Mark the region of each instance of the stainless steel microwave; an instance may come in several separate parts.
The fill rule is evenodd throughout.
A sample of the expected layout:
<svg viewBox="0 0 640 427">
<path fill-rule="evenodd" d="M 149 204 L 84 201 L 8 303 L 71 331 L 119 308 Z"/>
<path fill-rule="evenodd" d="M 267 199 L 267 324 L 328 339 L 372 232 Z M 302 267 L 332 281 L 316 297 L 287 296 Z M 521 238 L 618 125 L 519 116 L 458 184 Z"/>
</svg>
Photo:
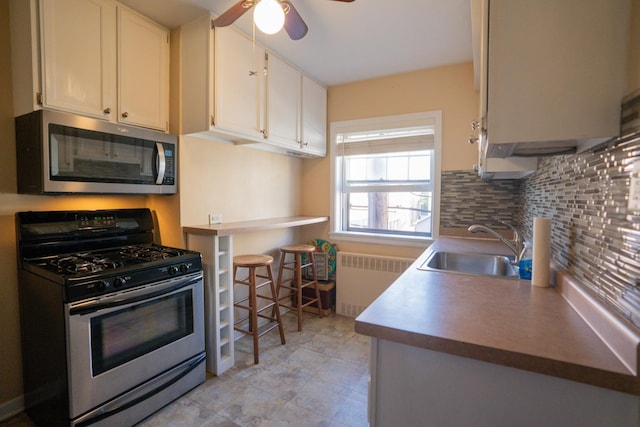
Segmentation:
<svg viewBox="0 0 640 427">
<path fill-rule="evenodd" d="M 50 110 L 40 110 L 15 118 L 16 136 L 18 194 L 175 194 L 177 187 L 177 136 L 150 130 L 117 124 Z"/>
</svg>

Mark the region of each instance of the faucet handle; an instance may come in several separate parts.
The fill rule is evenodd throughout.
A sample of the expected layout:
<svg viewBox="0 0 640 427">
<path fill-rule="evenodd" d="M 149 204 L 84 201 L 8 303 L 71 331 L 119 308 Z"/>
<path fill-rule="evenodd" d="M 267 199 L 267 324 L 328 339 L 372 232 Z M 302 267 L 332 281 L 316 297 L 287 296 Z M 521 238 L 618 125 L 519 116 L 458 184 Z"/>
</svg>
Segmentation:
<svg viewBox="0 0 640 427">
<path fill-rule="evenodd" d="M 519 241 L 524 239 L 524 233 L 516 227 L 510 223 L 503 220 L 500 220 L 500 224 L 501 223 L 511 229 L 514 233 L 514 240 Z"/>
</svg>

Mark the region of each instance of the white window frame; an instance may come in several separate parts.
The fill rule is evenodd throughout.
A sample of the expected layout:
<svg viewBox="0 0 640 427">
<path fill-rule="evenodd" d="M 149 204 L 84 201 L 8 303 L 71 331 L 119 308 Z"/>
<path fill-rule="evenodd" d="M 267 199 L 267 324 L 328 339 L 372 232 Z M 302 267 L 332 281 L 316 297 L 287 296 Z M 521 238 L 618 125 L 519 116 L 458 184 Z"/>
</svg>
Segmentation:
<svg viewBox="0 0 640 427">
<path fill-rule="evenodd" d="M 329 146 L 331 179 L 330 188 L 331 193 L 330 204 L 330 227 L 329 238 L 334 241 L 343 241 L 378 244 L 423 247 L 437 238 L 439 233 L 440 190 L 442 139 L 442 114 L 441 110 L 354 120 L 330 122 L 330 142 Z M 342 223 L 344 216 L 342 212 L 342 196 L 337 167 L 337 157 L 340 153 L 337 144 L 337 137 L 341 134 L 368 131 L 417 127 L 429 126 L 433 128 L 434 147 L 432 233 L 431 237 L 347 231 L 342 231 Z"/>
</svg>

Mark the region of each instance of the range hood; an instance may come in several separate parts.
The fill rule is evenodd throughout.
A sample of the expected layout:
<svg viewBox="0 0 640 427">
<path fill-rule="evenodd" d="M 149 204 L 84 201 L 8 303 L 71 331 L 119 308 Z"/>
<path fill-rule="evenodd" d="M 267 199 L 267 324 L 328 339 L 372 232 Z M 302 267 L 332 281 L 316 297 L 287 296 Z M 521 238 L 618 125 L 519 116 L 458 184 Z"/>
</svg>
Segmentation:
<svg viewBox="0 0 640 427">
<path fill-rule="evenodd" d="M 601 137 L 597 138 L 573 139 L 557 141 L 531 141 L 493 144 L 489 142 L 487 145 L 486 154 L 488 158 L 527 157 L 537 157 L 559 155 L 580 153 L 591 149 L 612 139 L 612 137 Z"/>
</svg>

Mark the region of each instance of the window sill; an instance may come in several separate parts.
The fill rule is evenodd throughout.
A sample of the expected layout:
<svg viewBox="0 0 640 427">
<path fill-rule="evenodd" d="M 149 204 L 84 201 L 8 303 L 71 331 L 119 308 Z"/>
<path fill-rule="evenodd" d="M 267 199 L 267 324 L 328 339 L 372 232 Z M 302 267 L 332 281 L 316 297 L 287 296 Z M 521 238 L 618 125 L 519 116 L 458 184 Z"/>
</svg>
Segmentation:
<svg viewBox="0 0 640 427">
<path fill-rule="evenodd" d="M 435 240 L 435 236 L 431 238 L 425 237 L 400 236 L 396 235 L 373 235 L 369 233 L 345 232 L 330 232 L 329 237 L 331 241 L 340 242 L 352 242 L 376 244 L 393 246 L 416 247 L 426 248 Z"/>
</svg>

